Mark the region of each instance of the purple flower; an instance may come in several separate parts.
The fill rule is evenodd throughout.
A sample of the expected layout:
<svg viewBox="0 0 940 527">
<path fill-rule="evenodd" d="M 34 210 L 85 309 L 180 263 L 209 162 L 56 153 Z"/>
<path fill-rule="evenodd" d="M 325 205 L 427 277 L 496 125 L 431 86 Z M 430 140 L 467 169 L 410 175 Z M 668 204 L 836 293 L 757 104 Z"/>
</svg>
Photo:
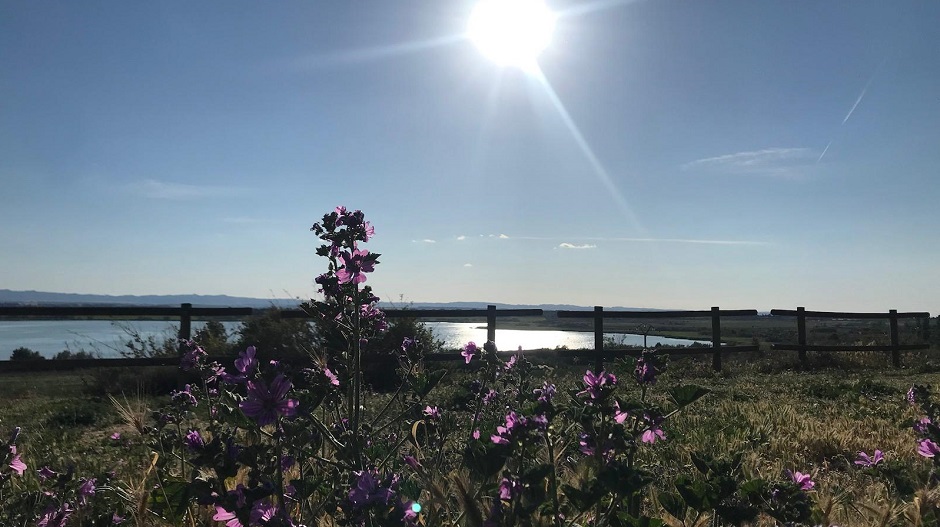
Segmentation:
<svg viewBox="0 0 940 527">
<path fill-rule="evenodd" d="M 324 368 L 324 374 L 329 380 L 331 385 L 338 386 L 340 385 L 340 381 L 336 374 L 335 374 L 328 368 Z"/>
<path fill-rule="evenodd" d="M 913 429 L 917 432 L 921 434 L 926 434 L 930 428 L 933 424 L 929 417 L 924 417 L 913 425 Z"/>
<path fill-rule="evenodd" d="M 351 504 L 357 508 L 362 508 L 374 504 L 388 505 L 395 496 L 395 491 L 391 489 L 391 485 L 385 486 L 381 485 L 373 471 L 362 471 L 355 473 L 357 477 L 356 484 L 348 493 L 348 498 Z"/>
<path fill-rule="evenodd" d="M 287 392 L 291 389 L 291 382 L 285 378 L 283 374 L 278 374 L 271 382 L 270 388 L 261 380 L 247 382 L 248 398 L 241 402 L 239 406 L 246 416 L 254 419 L 260 427 L 274 423 L 280 415 L 290 418 L 296 414 L 298 401 L 291 399 L 286 399 Z"/>
<path fill-rule="evenodd" d="M 187 447 L 191 450 L 197 452 L 201 450 L 205 447 L 205 441 L 201 435 L 198 430 L 189 430 L 184 440 Z"/>
<path fill-rule="evenodd" d="M 234 512 L 231 512 L 216 504 L 216 513 L 213 517 L 214 521 L 226 522 L 226 527 L 244 527 L 241 523 Z"/>
<path fill-rule="evenodd" d="M 37 471 L 37 474 L 40 478 L 42 480 L 57 476 L 57 473 L 47 466 L 45 466 Z"/>
<path fill-rule="evenodd" d="M 808 474 L 804 474 L 798 471 L 796 472 L 791 472 L 788 470 L 786 472 L 793 482 L 800 490 L 807 491 L 812 490 L 815 486 L 815 482 L 811 481 L 811 476 Z"/>
<path fill-rule="evenodd" d="M 438 420 L 441 418 L 441 414 L 439 408 L 435 406 L 430 406 L 430 405 L 425 408 L 423 412 L 424 416 L 432 420 Z"/>
<path fill-rule="evenodd" d="M 653 426 L 643 432 L 641 440 L 643 443 L 654 444 L 657 440 L 665 440 L 666 438 L 665 433 L 657 426 Z"/>
<path fill-rule="evenodd" d="M 249 521 L 251 525 L 262 525 L 274 518 L 277 510 L 275 506 L 267 500 L 260 500 L 255 502 L 252 506 L 249 517 Z"/>
<path fill-rule="evenodd" d="M 629 413 L 621 410 L 620 406 L 618 401 L 614 401 L 614 418 L 615 422 L 619 424 L 623 424 L 625 420 L 629 417 Z"/>
<path fill-rule="evenodd" d="M 112 514 L 112 524 L 114 525 L 122 524 L 125 518 L 119 515 L 116 512 Z"/>
<path fill-rule="evenodd" d="M 336 276 L 340 284 L 351 283 L 358 284 L 366 281 L 365 273 L 374 271 L 374 258 L 369 258 L 370 254 L 368 250 L 359 250 L 357 249 L 351 252 L 347 251 L 343 251 L 340 256 L 343 266 L 336 271 Z"/>
<path fill-rule="evenodd" d="M 27 468 L 27 465 L 21 460 L 20 456 L 17 452 L 16 446 L 11 444 L 9 448 L 12 459 L 9 464 L 9 467 L 21 477 Z"/>
<path fill-rule="evenodd" d="M 416 470 L 421 467 L 420 462 L 413 456 L 407 455 L 403 457 L 403 461 L 412 468 Z"/>
<path fill-rule="evenodd" d="M 236 370 L 240 373 L 246 376 L 252 374 L 258 365 L 258 361 L 256 358 L 256 350 L 255 346 L 249 346 L 245 351 L 240 353 L 238 358 L 235 361 Z"/>
<path fill-rule="evenodd" d="M 639 357 L 636 364 L 635 375 L 637 383 L 641 385 L 648 384 L 655 384 L 657 371 L 655 367 L 645 354 Z"/>
<path fill-rule="evenodd" d="M 192 340 L 189 340 L 185 342 L 189 349 L 184 354 L 181 360 L 181 364 L 180 366 L 183 371 L 189 371 L 197 367 L 207 355 L 204 349 L 199 346 Z"/>
<path fill-rule="evenodd" d="M 110 437 L 111 440 L 117 441 L 121 439 L 121 434 L 118 432 L 114 432 Z"/>
<path fill-rule="evenodd" d="M 477 346 L 473 341 L 469 341 L 463 348 L 461 354 L 465 359 L 465 363 L 468 364 L 470 363 L 472 358 L 477 354 L 479 348 Z"/>
<path fill-rule="evenodd" d="M 65 527 L 70 516 L 74 511 L 69 503 L 63 503 L 59 509 L 57 509 L 51 505 L 46 509 L 37 522 L 37 527 Z"/>
<path fill-rule="evenodd" d="M 512 370 L 512 369 L 516 364 L 518 360 L 519 356 L 520 355 L 513 355 L 506 363 L 503 368 L 508 371 Z"/>
<path fill-rule="evenodd" d="M 929 458 L 934 458 L 940 451 L 940 447 L 936 443 L 929 439 L 924 439 L 920 441 L 917 452 L 921 456 Z"/>
<path fill-rule="evenodd" d="M 553 384 L 549 384 L 548 381 L 544 381 L 542 387 L 537 389 L 533 390 L 533 394 L 537 396 L 537 401 L 542 404 L 550 404 L 553 398 L 556 393 L 556 386 Z"/>
<path fill-rule="evenodd" d="M 617 380 L 615 376 L 604 371 L 595 374 L 589 369 L 583 377 L 586 388 L 577 394 L 579 395 L 588 394 L 591 399 L 596 399 L 601 398 L 611 389 L 616 385 Z"/>
<path fill-rule="evenodd" d="M 883 462 L 884 460 L 883 452 L 879 450 L 875 450 L 874 455 L 870 456 L 866 453 L 859 450 L 857 459 L 853 463 L 864 467 L 872 467 L 877 465 Z"/>
<path fill-rule="evenodd" d="M 171 397 L 173 401 L 185 406 L 191 406 L 196 407 L 198 403 L 195 397 L 191 392 L 191 384 L 185 384 L 183 390 L 172 392 Z"/>
<path fill-rule="evenodd" d="M 907 392 L 906 397 L 908 402 L 912 405 L 916 404 L 917 400 L 918 391 L 916 385 L 912 385 Z"/>
<path fill-rule="evenodd" d="M 521 484 L 517 481 L 505 478 L 502 478 L 499 488 L 499 496 L 501 500 L 510 500 L 521 493 L 522 488 Z"/>
<path fill-rule="evenodd" d="M 88 502 L 88 498 L 96 494 L 96 479 L 92 478 L 88 479 L 82 478 L 77 492 L 79 499 L 79 506 L 85 506 Z"/>
</svg>

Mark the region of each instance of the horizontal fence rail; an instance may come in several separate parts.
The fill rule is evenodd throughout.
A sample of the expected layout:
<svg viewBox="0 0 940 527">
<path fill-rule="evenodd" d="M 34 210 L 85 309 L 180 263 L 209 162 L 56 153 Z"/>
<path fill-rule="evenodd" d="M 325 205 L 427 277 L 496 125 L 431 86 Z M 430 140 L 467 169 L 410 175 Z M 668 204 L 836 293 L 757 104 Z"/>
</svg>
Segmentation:
<svg viewBox="0 0 940 527">
<path fill-rule="evenodd" d="M 774 309 L 770 311 L 772 316 L 788 316 L 797 318 L 798 344 L 773 344 L 772 349 L 780 350 L 798 351 L 800 363 L 805 365 L 807 360 L 807 351 L 890 351 L 892 355 L 892 363 L 894 367 L 900 367 L 900 351 L 905 350 L 920 350 L 929 348 L 929 344 L 912 344 L 902 345 L 900 341 L 898 319 L 918 319 L 929 318 L 930 314 L 926 312 L 899 312 L 893 309 L 886 313 L 809 311 L 803 307 L 799 307 L 795 310 Z M 808 344 L 806 325 L 806 318 L 839 319 L 887 319 L 889 322 L 891 345 L 881 345 L 814 345 Z"/>
<path fill-rule="evenodd" d="M 772 316 L 797 317 L 798 344 L 773 344 L 772 349 L 782 351 L 798 351 L 800 360 L 805 363 L 807 350 L 820 351 L 891 351 L 894 365 L 900 366 L 900 351 L 925 349 L 930 346 L 923 344 L 903 344 L 899 342 L 898 319 L 929 318 L 931 314 L 923 312 L 852 313 L 848 312 L 808 311 L 801 307 L 795 310 L 775 309 L 770 312 Z M 751 309 L 724 310 L 714 306 L 709 310 L 639 311 L 605 311 L 602 306 L 595 306 L 593 310 L 557 310 L 558 318 L 592 319 L 594 326 L 594 368 L 603 371 L 605 360 L 639 355 L 643 351 L 636 349 L 613 349 L 604 347 L 604 319 L 711 318 L 712 348 L 704 350 L 681 348 L 657 348 L 660 352 L 672 355 L 699 355 L 711 351 L 713 369 L 721 371 L 723 353 L 760 351 L 757 345 L 733 346 L 721 344 L 721 317 L 757 317 L 759 311 Z M 194 307 L 190 304 L 182 304 L 178 307 L 148 306 L 0 306 L 0 318 L 19 317 L 42 319 L 65 317 L 105 317 L 119 319 L 138 317 L 170 317 L 179 319 L 180 355 L 184 352 L 184 341 L 191 339 L 191 321 L 214 317 L 242 318 L 260 314 L 271 310 L 240 307 Z M 806 342 L 806 318 L 841 319 L 886 319 L 890 321 L 891 344 L 862 346 L 846 345 L 811 345 Z M 543 309 L 497 309 L 493 304 L 484 309 L 383 309 L 387 318 L 443 319 L 453 318 L 487 321 L 487 341 L 496 342 L 496 318 L 544 316 Z M 136 367 L 179 365 L 179 357 L 151 358 L 79 359 L 39 361 L 0 361 L 0 371 L 35 371 L 110 366 Z M 584 357 L 584 353 L 573 350 L 525 350 L 527 356 L 539 357 L 574 358 Z M 306 310 L 294 308 L 277 310 L 280 317 L 290 319 L 313 318 Z M 458 361 L 464 358 L 459 352 L 446 352 L 427 355 L 426 361 Z M 500 356 L 508 357 L 519 352 L 498 352 Z"/>
<path fill-rule="evenodd" d="M 615 350 L 604 351 L 603 342 L 603 322 L 605 318 L 631 318 L 711 318 L 712 326 L 712 362 L 714 371 L 720 371 L 722 367 L 721 362 L 722 351 L 758 351 L 758 346 L 722 346 L 721 339 L 720 320 L 722 316 L 729 317 L 758 316 L 758 310 L 721 310 L 718 306 L 706 311 L 604 311 L 603 306 L 595 306 L 593 311 L 573 311 L 569 310 L 556 312 L 559 318 L 592 318 L 594 322 L 595 344 L 595 368 L 599 370 L 603 369 L 603 362 L 607 355 Z"/>
</svg>

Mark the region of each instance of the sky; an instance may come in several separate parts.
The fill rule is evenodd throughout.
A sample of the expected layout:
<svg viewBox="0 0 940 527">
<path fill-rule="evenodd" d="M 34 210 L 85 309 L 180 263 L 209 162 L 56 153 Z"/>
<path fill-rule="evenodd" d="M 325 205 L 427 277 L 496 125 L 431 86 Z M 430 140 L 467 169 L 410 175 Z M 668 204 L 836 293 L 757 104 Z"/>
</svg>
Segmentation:
<svg viewBox="0 0 940 527">
<path fill-rule="evenodd" d="M 826 1 L 546 1 L 557 17 L 550 42 L 533 69 L 506 67 L 489 60 L 466 35 L 474 1 L 400 0 L 246 2 L 242 1 L 0 1 L 0 288 L 100 294 L 222 294 L 268 298 L 316 296 L 314 277 L 326 269 L 310 226 L 338 205 L 363 211 L 376 232 L 365 248 L 383 255 L 367 282 L 382 299 L 398 302 L 474 301 L 531 304 L 549 303 L 683 309 L 771 309 L 940 311 L 940 2 L 864 0 Z"/>
</svg>

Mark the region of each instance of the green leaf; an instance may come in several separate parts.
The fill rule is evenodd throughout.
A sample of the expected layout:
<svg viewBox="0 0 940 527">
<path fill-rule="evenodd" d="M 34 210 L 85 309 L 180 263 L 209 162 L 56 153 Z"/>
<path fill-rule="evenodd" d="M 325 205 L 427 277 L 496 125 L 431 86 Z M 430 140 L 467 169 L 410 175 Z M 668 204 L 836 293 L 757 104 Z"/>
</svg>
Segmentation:
<svg viewBox="0 0 940 527">
<path fill-rule="evenodd" d="M 669 389 L 668 392 L 679 408 L 683 408 L 694 402 L 709 393 L 712 390 L 695 385 L 681 385 Z"/>
<path fill-rule="evenodd" d="M 688 507 L 679 495 L 674 493 L 660 493 L 657 497 L 660 505 L 662 506 L 664 510 L 679 521 L 684 521 Z"/>
<path fill-rule="evenodd" d="M 695 452 L 691 452 L 690 455 L 691 461 L 698 471 L 704 475 L 706 475 L 713 470 L 712 463 L 713 460 L 705 454 L 700 454 Z"/>
<path fill-rule="evenodd" d="M 582 512 L 593 506 L 602 496 L 602 491 L 595 485 L 588 491 L 581 490 L 568 484 L 563 484 L 561 488 L 565 496 L 578 511 Z"/>
<path fill-rule="evenodd" d="M 174 479 L 170 479 L 163 482 L 151 491 L 149 502 L 149 509 L 172 523 L 177 524 L 181 523 L 187 511 L 190 501 L 190 486 L 187 481 Z"/>
<path fill-rule="evenodd" d="M 474 475 L 483 478 L 489 478 L 494 476 L 501 471 L 511 452 L 511 446 L 492 443 L 473 444 L 464 451 L 464 464 Z"/>
<path fill-rule="evenodd" d="M 446 370 L 442 369 L 426 373 L 415 375 L 412 381 L 412 388 L 417 396 L 424 397 L 428 395 L 439 383 L 446 374 Z"/>
</svg>

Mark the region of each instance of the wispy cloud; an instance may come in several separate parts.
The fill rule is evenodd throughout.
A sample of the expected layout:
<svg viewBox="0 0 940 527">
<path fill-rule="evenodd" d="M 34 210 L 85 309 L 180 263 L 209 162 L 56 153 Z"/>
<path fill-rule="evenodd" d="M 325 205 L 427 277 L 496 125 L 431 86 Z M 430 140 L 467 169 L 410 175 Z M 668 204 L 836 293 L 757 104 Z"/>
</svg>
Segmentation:
<svg viewBox="0 0 940 527">
<path fill-rule="evenodd" d="M 455 238 L 459 241 L 462 241 L 466 239 L 466 236 L 464 235 L 460 235 Z"/>
<path fill-rule="evenodd" d="M 191 200 L 212 198 L 233 197 L 243 196 L 249 194 L 249 189 L 236 187 L 203 185 L 198 185 L 170 182 L 151 179 L 147 179 L 131 183 L 126 186 L 126 190 L 132 194 L 146 198 L 153 199 L 178 200 Z"/>
<path fill-rule="evenodd" d="M 501 239 L 509 239 L 509 236 L 508 236 L 504 234 L 499 234 L 498 238 Z"/>
<path fill-rule="evenodd" d="M 421 243 L 432 244 L 437 243 L 436 240 L 432 239 L 423 239 L 419 240 L 412 240 L 412 243 Z"/>
<path fill-rule="evenodd" d="M 780 174 L 786 169 L 805 164 L 814 157 L 813 150 L 806 148 L 787 148 L 775 147 L 759 150 L 741 152 L 700 159 L 681 165 L 682 170 L 707 169 L 735 173 L 747 173 Z"/>
<path fill-rule="evenodd" d="M 769 242 L 753 240 L 732 240 L 710 239 L 678 238 L 628 237 L 579 237 L 582 243 L 573 243 L 569 241 L 561 241 L 565 238 L 537 236 L 514 236 L 508 239 L 515 241 L 539 241 L 560 242 L 555 248 L 568 249 L 587 249 L 596 248 L 595 242 L 647 243 L 695 244 L 738 246 L 769 246 L 774 244 Z M 483 238 L 498 239 L 498 235 L 479 235 Z"/>
<path fill-rule="evenodd" d="M 465 263 L 464 265 L 463 263 L 463 267 L 473 267 L 473 264 L 469 263 Z"/>
<path fill-rule="evenodd" d="M 565 242 L 558 245 L 558 248 L 565 249 L 592 249 L 596 248 L 596 245 L 590 244 L 584 244 L 578 245 L 570 243 Z"/>
</svg>

